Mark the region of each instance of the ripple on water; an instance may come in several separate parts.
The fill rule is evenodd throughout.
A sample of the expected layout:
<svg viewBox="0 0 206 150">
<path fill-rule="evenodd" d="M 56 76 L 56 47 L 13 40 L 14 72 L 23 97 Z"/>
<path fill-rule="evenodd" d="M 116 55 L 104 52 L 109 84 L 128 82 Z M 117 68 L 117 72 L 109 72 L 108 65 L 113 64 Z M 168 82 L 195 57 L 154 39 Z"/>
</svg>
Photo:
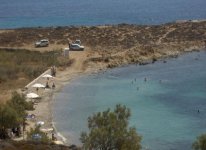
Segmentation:
<svg viewBox="0 0 206 150">
<path fill-rule="evenodd" d="M 131 65 L 126 67 L 122 67 L 106 71 L 104 74 L 98 74 L 90 76 L 83 76 L 73 81 L 63 89 L 60 93 L 55 96 L 54 113 L 54 119 L 57 128 L 71 143 L 80 144 L 79 140 L 80 132 L 87 130 L 87 117 L 96 112 L 105 110 L 109 107 L 112 108 L 119 103 L 123 104 L 130 108 L 132 112 L 132 116 L 130 120 L 130 125 L 136 127 L 139 134 L 143 135 L 143 146 L 153 150 L 161 150 L 159 149 L 169 150 L 176 149 L 174 150 L 191 149 L 191 146 L 197 135 L 206 132 L 205 126 L 206 122 L 206 68 L 206 51 L 187 54 L 186 55 L 173 59 L 168 59 L 166 64 L 159 61 L 154 64 L 150 64 L 145 66 L 139 66 Z M 198 61 L 193 58 L 198 57 Z M 145 76 L 148 80 L 144 80 Z M 196 112 L 200 109 L 200 113 Z"/>
</svg>

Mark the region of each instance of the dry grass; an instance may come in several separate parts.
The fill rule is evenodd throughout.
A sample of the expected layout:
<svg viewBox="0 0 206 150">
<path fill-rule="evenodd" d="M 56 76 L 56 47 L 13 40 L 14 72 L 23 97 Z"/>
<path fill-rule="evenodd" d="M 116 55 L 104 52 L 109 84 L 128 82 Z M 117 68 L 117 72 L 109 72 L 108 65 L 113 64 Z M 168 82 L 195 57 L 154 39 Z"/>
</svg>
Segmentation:
<svg viewBox="0 0 206 150">
<path fill-rule="evenodd" d="M 59 51 L 46 52 L 42 53 L 36 51 L 32 51 L 15 49 L 1 49 L 0 52 L 0 94 L 1 92 L 0 102 L 5 100 L 3 99 L 11 97 L 9 96 L 11 92 L 9 91 L 24 87 L 30 81 L 38 76 L 42 73 L 49 67 L 53 65 L 63 67 L 71 65 L 72 61 L 71 60 L 62 58 Z"/>
<path fill-rule="evenodd" d="M 0 141 L 0 150 L 72 150 L 71 148 L 67 146 L 51 144 L 45 143 L 33 142 L 23 141 L 19 142 L 9 141 Z M 76 148 L 76 150 L 81 150 L 77 148 Z"/>
<path fill-rule="evenodd" d="M 190 41 L 194 42 L 206 40 L 206 33 L 205 35 L 206 26 L 206 22 L 200 22 L 196 23 L 190 22 L 184 23 L 173 23 L 161 25 L 149 26 L 132 25 L 124 24 L 116 25 L 112 26 L 82 27 L 62 27 L 34 28 L 25 28 L 17 29 L 12 32 L 0 32 L 0 43 L 1 47 L 25 47 L 29 45 L 32 46 L 36 40 L 47 38 L 50 40 L 51 45 L 67 45 L 69 41 L 73 41 L 80 38 L 85 46 L 89 47 L 93 50 L 104 50 L 111 51 L 115 53 L 115 51 L 122 51 L 139 46 L 148 45 L 154 45 L 160 38 L 164 37 L 161 44 L 169 44 L 172 42 L 181 42 Z M 165 37 L 163 36 L 172 29 L 175 29 Z"/>
</svg>

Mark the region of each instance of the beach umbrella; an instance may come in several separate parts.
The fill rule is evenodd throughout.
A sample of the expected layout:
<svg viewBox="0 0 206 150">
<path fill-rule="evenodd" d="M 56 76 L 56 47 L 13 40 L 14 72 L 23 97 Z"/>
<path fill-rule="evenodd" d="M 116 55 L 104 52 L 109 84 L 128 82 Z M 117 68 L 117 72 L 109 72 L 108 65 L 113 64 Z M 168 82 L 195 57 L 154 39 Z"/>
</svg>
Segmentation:
<svg viewBox="0 0 206 150">
<path fill-rule="evenodd" d="M 45 86 L 39 83 L 35 83 L 37 84 L 32 85 L 32 87 L 37 88 L 45 88 Z"/>
<path fill-rule="evenodd" d="M 57 141 L 54 141 L 55 144 L 59 145 L 63 145 L 65 144 L 61 141 L 55 140 Z"/>
<path fill-rule="evenodd" d="M 40 96 L 35 93 L 29 93 L 25 96 L 28 98 L 35 99 L 35 98 L 39 98 Z"/>
<path fill-rule="evenodd" d="M 54 77 L 48 74 L 46 74 L 41 77 L 48 78 L 52 78 Z"/>
<path fill-rule="evenodd" d="M 40 129 L 42 132 L 51 132 L 55 129 L 51 128 L 44 128 Z"/>
<path fill-rule="evenodd" d="M 37 126 L 41 126 L 45 124 L 44 121 L 39 121 L 36 123 Z"/>
</svg>

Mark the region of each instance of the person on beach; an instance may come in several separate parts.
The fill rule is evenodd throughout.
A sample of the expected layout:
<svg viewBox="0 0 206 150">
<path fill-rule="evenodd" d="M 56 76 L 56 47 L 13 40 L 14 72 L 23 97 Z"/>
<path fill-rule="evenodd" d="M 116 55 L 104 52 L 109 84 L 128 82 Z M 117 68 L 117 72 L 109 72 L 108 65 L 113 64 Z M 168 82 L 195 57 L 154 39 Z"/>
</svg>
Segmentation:
<svg viewBox="0 0 206 150">
<path fill-rule="evenodd" d="M 56 68 L 57 67 L 53 66 L 53 75 L 55 78 L 56 74 Z"/>
<path fill-rule="evenodd" d="M 54 66 L 52 66 L 50 70 L 51 71 L 51 75 L 55 77 L 56 75 L 56 67 Z"/>
<path fill-rule="evenodd" d="M 39 88 L 37 86 L 36 91 L 38 93 Z"/>
<path fill-rule="evenodd" d="M 50 88 L 49 83 L 48 85 L 48 81 L 47 80 L 45 88 Z"/>
<path fill-rule="evenodd" d="M 56 141 L 57 139 L 54 134 L 53 132 L 52 134 L 52 141 Z"/>
<path fill-rule="evenodd" d="M 205 45 L 205 49 L 206 47 L 206 40 L 204 41 Z"/>
<path fill-rule="evenodd" d="M 53 77 L 53 67 L 51 65 L 50 69 L 50 73 Z"/>
<path fill-rule="evenodd" d="M 52 133 L 52 141 L 56 140 L 55 139 L 54 133 Z"/>
<path fill-rule="evenodd" d="M 53 89 L 55 89 L 55 85 L 53 81 L 52 88 Z"/>
</svg>

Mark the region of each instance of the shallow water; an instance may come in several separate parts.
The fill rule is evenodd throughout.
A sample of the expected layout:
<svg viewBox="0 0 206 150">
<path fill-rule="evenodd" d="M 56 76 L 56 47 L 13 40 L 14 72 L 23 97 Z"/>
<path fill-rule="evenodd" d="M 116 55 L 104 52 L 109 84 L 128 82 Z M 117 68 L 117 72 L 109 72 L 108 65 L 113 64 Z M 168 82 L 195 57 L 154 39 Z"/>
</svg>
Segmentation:
<svg viewBox="0 0 206 150">
<path fill-rule="evenodd" d="M 153 64 L 142 66 L 131 65 L 110 70 L 96 74 L 84 76 L 74 80 L 69 84 L 63 88 L 61 92 L 55 96 L 54 109 L 54 121 L 58 131 L 62 133 L 71 143 L 80 144 L 79 140 L 80 132 L 87 130 L 87 117 L 96 112 L 102 111 L 108 108 L 114 108 L 116 104 L 123 104 L 130 108 L 132 112 L 132 116 L 130 120 L 130 126 L 135 126 L 139 134 L 143 136 L 142 146 L 154 150 L 187 150 L 191 149 L 191 145 L 197 135 L 201 134 L 206 132 L 206 109 L 205 111 L 206 103 L 206 51 L 186 54 L 180 57 L 167 60 L 167 62 L 159 61 Z M 144 81 L 145 77 L 148 78 L 146 82 Z M 196 112 L 200 109 L 200 113 Z"/>
<path fill-rule="evenodd" d="M 57 26 L 80 25 L 91 25 L 114 24 L 124 23 L 135 24 L 159 24 L 184 19 L 206 19 L 206 10 L 205 8 L 206 4 L 206 0 L 77 0 L 79 1 L 73 0 L 1 0 L 0 9 L 0 28 L 10 28 L 27 27 L 50 26 Z"/>
</svg>

